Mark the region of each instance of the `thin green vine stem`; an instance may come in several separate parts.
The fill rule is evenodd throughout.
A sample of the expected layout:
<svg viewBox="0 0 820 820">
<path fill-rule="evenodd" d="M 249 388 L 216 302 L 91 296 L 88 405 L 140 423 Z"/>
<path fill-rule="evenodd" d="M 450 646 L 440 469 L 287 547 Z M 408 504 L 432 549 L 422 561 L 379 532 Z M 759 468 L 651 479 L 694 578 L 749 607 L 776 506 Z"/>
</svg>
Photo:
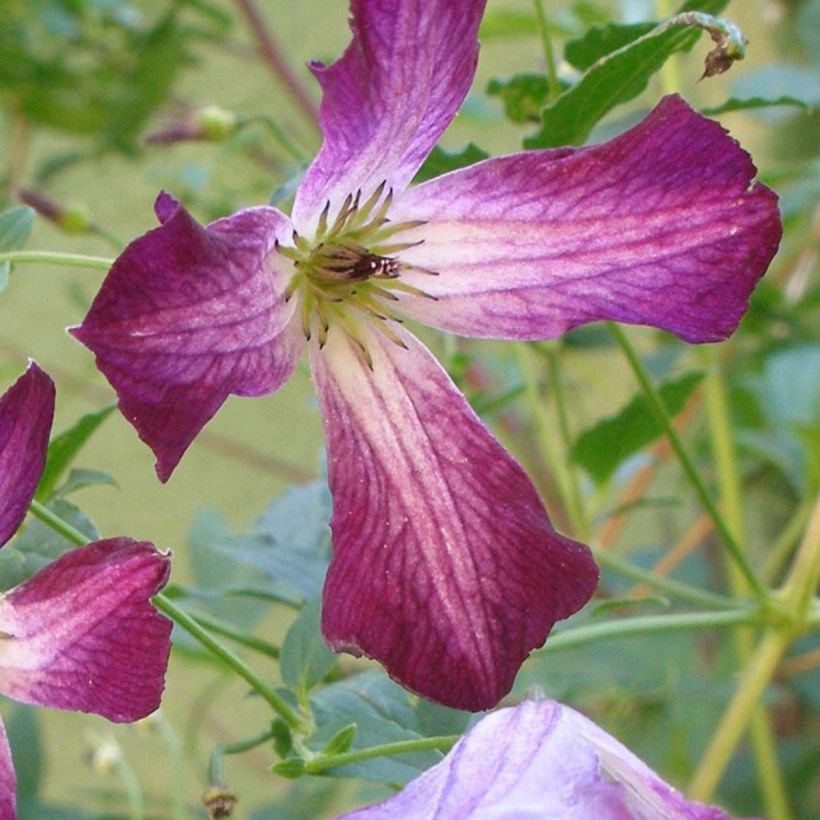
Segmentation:
<svg viewBox="0 0 820 820">
<path fill-rule="evenodd" d="M 769 630 L 761 641 L 749 664 L 744 671 L 739 685 L 732 700 L 723 715 L 709 745 L 703 755 L 690 785 L 688 792 L 693 799 L 704 802 L 709 802 L 744 731 L 766 688 L 773 676 L 792 639 L 791 635 L 781 630 Z"/>
<path fill-rule="evenodd" d="M 210 757 L 208 767 L 208 776 L 210 784 L 215 787 L 224 788 L 228 785 L 224 771 L 224 757 L 228 755 L 239 754 L 249 751 L 275 738 L 275 733 L 271 728 L 250 738 L 232 743 L 217 745 L 213 750 Z"/>
<path fill-rule="evenodd" d="M 544 53 L 548 84 L 548 101 L 551 102 L 561 95 L 561 87 L 557 75 L 556 62 L 547 20 L 543 5 L 543 0 L 533 0 L 535 15 Z"/>
<path fill-rule="evenodd" d="M 274 659 L 278 659 L 280 655 L 280 648 L 264 640 L 237 629 L 231 625 L 204 613 L 197 612 L 190 614 L 200 625 L 215 633 L 231 639 L 244 646 Z"/>
<path fill-rule="evenodd" d="M 710 495 L 697 470 L 685 449 L 662 400 L 632 344 L 619 326 L 611 322 L 607 324 L 611 334 L 621 349 L 637 380 L 653 414 L 667 437 L 680 464 L 740 572 L 756 596 L 762 600 L 768 600 L 771 594 L 757 577 L 751 565 Z"/>
<path fill-rule="evenodd" d="M 320 756 L 304 761 L 304 772 L 310 774 L 316 774 L 328 769 L 348 765 L 375 758 L 429 750 L 436 750 L 447 751 L 457 742 L 461 739 L 461 735 L 447 735 L 422 738 L 405 741 L 400 741 L 348 752 L 336 755 Z"/>
<path fill-rule="evenodd" d="M 38 263 L 90 268 L 107 270 L 113 265 L 113 260 L 108 258 L 79 254 L 43 251 L 12 251 L 0 253 L 0 263 L 6 262 L 13 263 Z"/>
<path fill-rule="evenodd" d="M 584 524 L 579 512 L 573 502 L 572 482 L 565 459 L 558 450 L 551 434 L 552 419 L 539 388 L 539 374 L 534 364 L 537 355 L 528 344 L 522 343 L 514 346 L 519 368 L 523 376 L 526 398 L 530 405 L 534 424 L 537 446 L 555 480 L 556 486 L 567 518 L 574 534 L 581 536 Z M 541 364 L 540 355 L 537 360 Z"/>
<path fill-rule="evenodd" d="M 552 634 L 544 647 L 534 653 L 540 655 L 576 647 L 601 640 L 641 635 L 760 624 L 764 616 L 758 608 L 744 608 L 730 611 L 723 610 L 717 611 L 651 616 L 639 616 L 626 619 L 609 621 L 566 629 Z"/>
<path fill-rule="evenodd" d="M 707 366 L 709 372 L 704 384 L 706 410 L 715 459 L 720 506 L 728 526 L 740 546 L 746 542 L 742 498 L 742 484 L 732 430 L 728 399 L 720 362 L 713 347 L 700 350 L 701 362 Z M 750 740 L 767 817 L 773 820 L 789 820 L 792 816 L 783 775 L 777 759 L 777 743 L 768 712 L 760 702 L 751 712 L 749 726 Z M 739 668 L 745 669 L 751 661 L 754 652 L 753 635 L 745 628 L 734 633 Z M 725 560 L 730 588 L 736 597 L 744 595 L 748 590 L 746 582 L 732 561 Z"/>
<path fill-rule="evenodd" d="M 237 656 L 220 642 L 191 615 L 160 593 L 154 596 L 152 600 L 157 609 L 165 614 L 175 623 L 195 638 L 222 660 L 252 687 L 291 728 L 298 730 L 304 728 L 304 721 L 297 711 L 287 703 L 277 691 L 261 680 L 255 672 Z M 63 520 L 38 501 L 33 500 L 29 508 L 33 515 L 77 546 L 85 546 L 91 541 L 84 534 Z"/>
<path fill-rule="evenodd" d="M 594 549 L 595 561 L 625 577 L 642 582 L 673 598 L 691 603 L 729 610 L 736 609 L 738 603 L 730 598 L 660 576 L 640 568 L 607 549 Z"/>
</svg>

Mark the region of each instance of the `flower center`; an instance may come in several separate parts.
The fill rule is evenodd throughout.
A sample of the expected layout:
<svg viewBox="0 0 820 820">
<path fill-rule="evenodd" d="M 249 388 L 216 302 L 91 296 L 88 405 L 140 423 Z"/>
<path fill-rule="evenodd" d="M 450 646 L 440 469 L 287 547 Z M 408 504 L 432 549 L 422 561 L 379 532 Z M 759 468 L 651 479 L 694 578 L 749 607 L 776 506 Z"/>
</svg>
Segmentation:
<svg viewBox="0 0 820 820">
<path fill-rule="evenodd" d="M 401 347 L 406 347 L 390 324 L 401 321 L 392 310 L 399 298 L 397 292 L 432 298 L 422 290 L 400 281 L 401 273 L 410 268 L 396 257 L 400 252 L 423 241 L 403 242 L 395 241 L 398 234 L 424 224 L 418 220 L 392 224 L 387 216 L 392 200 L 392 191 L 386 191 L 384 181 L 365 202 L 361 202 L 361 191 L 347 196 L 333 222 L 329 222 L 329 202 L 320 216 L 313 242 L 293 231 L 293 246 L 276 245 L 278 252 L 293 261 L 294 273 L 286 292 L 286 300 L 300 294 L 302 327 L 307 340 L 317 335 L 320 347 L 325 345 L 330 326 L 337 325 L 357 344 L 370 367 L 371 363 L 360 329 L 362 321 L 369 321 L 389 339 Z M 434 271 L 412 268 L 436 276 Z"/>
</svg>

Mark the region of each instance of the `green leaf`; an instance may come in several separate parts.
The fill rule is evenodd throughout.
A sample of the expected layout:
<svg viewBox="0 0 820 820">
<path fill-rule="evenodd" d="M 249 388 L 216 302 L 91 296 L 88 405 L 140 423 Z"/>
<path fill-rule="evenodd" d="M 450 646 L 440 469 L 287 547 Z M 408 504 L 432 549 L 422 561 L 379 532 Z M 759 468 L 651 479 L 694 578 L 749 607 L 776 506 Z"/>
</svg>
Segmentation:
<svg viewBox="0 0 820 820">
<path fill-rule="evenodd" d="M 42 780 L 43 768 L 42 764 L 43 756 L 37 719 L 37 713 L 33 707 L 15 704 L 10 715 L 4 722 L 12 749 L 17 778 L 17 800 L 33 804 L 38 802 Z"/>
<path fill-rule="evenodd" d="M 271 504 L 249 533 L 235 537 L 222 538 L 212 543 L 211 548 L 240 563 L 257 568 L 269 582 L 279 586 L 285 592 L 295 593 L 302 601 L 320 596 L 330 556 L 330 533 L 328 524 L 331 510 L 330 494 L 325 481 L 318 481 L 305 486 L 289 488 Z"/>
<path fill-rule="evenodd" d="M 301 777 L 305 771 L 305 761 L 299 758 L 289 758 L 274 765 L 272 769 L 276 774 L 289 779 L 295 779 Z"/>
<path fill-rule="evenodd" d="M 278 718 L 272 723 L 273 740 L 274 748 L 277 754 L 282 758 L 286 757 L 291 751 L 293 747 L 293 739 L 291 729 L 284 720 Z"/>
<path fill-rule="evenodd" d="M 542 112 L 542 126 L 539 132 L 525 140 L 526 148 L 544 148 L 583 144 L 600 120 L 616 106 L 635 97 L 645 89 L 651 76 L 658 71 L 673 53 L 691 48 L 701 35 L 700 29 L 678 28 L 664 30 L 659 26 L 637 39 L 627 43 L 614 51 L 607 53 L 592 64 L 576 85 L 565 92 Z M 683 4 L 681 12 L 697 10 L 718 14 L 726 5 L 728 0 L 705 0 Z M 576 58 L 583 61 L 592 55 L 593 43 L 576 46 Z M 599 34 L 599 44 L 615 42 L 626 34 L 619 32 L 608 37 Z M 630 27 L 632 36 L 639 36 L 640 27 Z"/>
<path fill-rule="evenodd" d="M 284 683 L 297 692 L 306 693 L 322 680 L 336 664 L 337 656 L 329 650 L 321 634 L 321 598 L 316 598 L 305 604 L 299 615 L 289 629 L 282 646 L 280 661 L 280 670 Z"/>
<path fill-rule="evenodd" d="M 53 493 L 57 484 L 80 450 L 102 423 L 115 409 L 115 405 L 109 405 L 101 410 L 84 415 L 70 428 L 54 438 L 49 445 L 46 467 L 40 480 L 35 497 L 42 501 L 48 499 Z"/>
<path fill-rule="evenodd" d="M 744 110 L 783 106 L 797 107 L 807 112 L 811 110 L 811 106 L 805 101 L 792 96 L 785 95 L 775 98 L 752 97 L 744 99 L 730 98 L 720 105 L 701 109 L 701 113 L 707 116 L 713 116 L 729 112 Z"/>
<path fill-rule="evenodd" d="M 25 206 L 9 209 L 0 214 L 0 252 L 5 252 L 17 250 L 23 246 L 27 240 L 32 228 L 34 219 L 34 210 Z M 8 285 L 11 266 L 10 262 L 1 262 L 0 267 L 0 294 L 4 291 Z"/>
<path fill-rule="evenodd" d="M 436 146 L 427 158 L 413 180 L 417 184 L 436 177 L 448 172 L 472 165 L 490 156 L 482 149 L 470 142 L 460 152 L 449 153 Z"/>
<path fill-rule="evenodd" d="M 314 716 L 318 729 L 310 744 L 323 748 L 341 729 L 356 723 L 358 730 L 350 750 L 361 749 L 394 742 L 418 739 L 424 736 L 422 729 L 407 692 L 378 670 L 357 675 L 318 691 L 311 698 Z M 357 777 L 392 784 L 405 784 L 442 758 L 442 753 L 433 750 L 379 758 L 327 770 L 329 777 Z"/>
<path fill-rule="evenodd" d="M 648 22 L 632 24 L 612 24 L 604 26 L 591 27 L 582 38 L 570 41 L 566 44 L 564 55 L 567 62 L 580 71 L 585 71 L 594 65 L 598 60 L 627 45 L 650 31 L 657 26 L 657 22 Z"/>
<path fill-rule="evenodd" d="M 598 484 L 605 483 L 625 459 L 637 452 L 660 436 L 662 431 L 642 394 L 638 394 L 617 415 L 603 420 L 579 436 L 572 450 L 571 456 L 574 461 L 584 467 Z M 703 373 L 693 372 L 660 386 L 660 394 L 669 413 L 674 416 L 681 410 L 703 377 Z"/>
<path fill-rule="evenodd" d="M 526 123 L 539 122 L 541 118 L 541 113 L 549 97 L 550 89 L 548 78 L 541 74 L 519 74 L 506 81 L 495 79 L 491 80 L 487 87 L 487 95 L 500 97 L 503 104 L 506 117 L 515 123 Z"/>
<path fill-rule="evenodd" d="M 78 468 L 72 468 L 67 479 L 57 490 L 55 494 L 64 497 L 80 489 L 95 486 L 118 486 L 114 478 L 107 473 L 101 471 Z"/>
<path fill-rule="evenodd" d="M 24 246 L 32 230 L 35 214 L 32 208 L 25 206 L 9 208 L 0 214 L 0 252 L 7 252 L 17 250 Z"/>
<path fill-rule="evenodd" d="M 0 590 L 7 590 L 21 583 L 52 562 L 76 546 L 64 538 L 38 519 L 32 519 L 18 535 L 0 551 Z M 47 505 L 54 513 L 92 540 L 96 540 L 99 536 L 98 532 L 87 516 L 72 504 L 62 499 L 55 499 Z"/>
</svg>

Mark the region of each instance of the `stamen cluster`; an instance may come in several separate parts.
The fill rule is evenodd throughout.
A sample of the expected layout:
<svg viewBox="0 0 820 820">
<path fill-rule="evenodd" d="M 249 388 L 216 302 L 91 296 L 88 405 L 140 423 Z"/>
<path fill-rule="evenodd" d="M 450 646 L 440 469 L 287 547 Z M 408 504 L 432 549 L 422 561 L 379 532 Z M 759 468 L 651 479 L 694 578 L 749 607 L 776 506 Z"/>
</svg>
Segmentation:
<svg viewBox="0 0 820 820">
<path fill-rule="evenodd" d="M 330 202 L 323 208 L 312 242 L 293 230 L 293 246 L 276 245 L 278 252 L 293 261 L 294 273 L 286 292 L 286 300 L 299 294 L 303 333 L 308 340 L 316 333 L 320 346 L 325 346 L 330 326 L 335 323 L 358 345 L 370 366 L 370 360 L 360 332 L 360 320 L 366 319 L 396 345 L 406 346 L 391 326 L 391 322 L 402 322 L 393 311 L 399 292 L 432 298 L 422 290 L 400 281 L 402 271 L 408 269 L 395 255 L 424 241 L 402 242 L 392 241 L 397 234 L 423 225 L 422 221 L 391 223 L 387 216 L 392 200 L 392 190 L 385 191 L 386 183 L 382 182 L 365 202 L 361 203 L 361 191 L 347 196 L 333 222 L 329 224 Z M 433 271 L 422 271 L 434 275 Z"/>
</svg>

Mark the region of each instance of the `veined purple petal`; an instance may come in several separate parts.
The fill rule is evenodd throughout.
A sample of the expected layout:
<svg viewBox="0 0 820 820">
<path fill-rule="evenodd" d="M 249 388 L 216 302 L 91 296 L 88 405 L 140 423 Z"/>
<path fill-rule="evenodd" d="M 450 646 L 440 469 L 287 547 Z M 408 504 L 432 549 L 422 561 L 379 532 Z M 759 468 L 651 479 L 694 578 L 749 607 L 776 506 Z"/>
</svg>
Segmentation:
<svg viewBox="0 0 820 820">
<path fill-rule="evenodd" d="M 717 341 L 732 333 L 746 309 L 749 296 L 777 249 L 782 231 L 774 192 L 752 181 L 756 171 L 749 157 L 719 124 L 697 114 L 679 97 L 666 97 L 644 121 L 608 144 L 575 151 L 533 151 L 491 160 L 442 176 L 404 194 L 390 212 L 395 221 L 423 219 L 429 222 L 401 241 L 424 238 L 423 244 L 402 254 L 402 261 L 438 271 L 439 277 L 409 272 L 402 277 L 438 299 L 404 298 L 403 306 L 409 316 L 443 329 L 467 336 L 531 339 L 555 337 L 578 325 L 602 319 L 651 325 L 668 330 L 691 342 Z"/>
<path fill-rule="evenodd" d="M 555 622 L 579 610 L 596 589 L 597 569 L 586 547 L 556 533 L 529 478 L 480 421 L 430 353 L 409 334 L 401 334 L 409 348 L 404 350 L 373 331 L 363 331 L 373 370 L 363 362 L 352 342 L 343 333 L 332 331 L 325 349 L 312 348 L 312 368 L 322 407 L 329 455 L 329 479 L 333 500 L 333 556 L 324 589 L 323 633 L 333 648 L 379 659 L 392 677 L 411 690 L 452 707 L 479 710 L 494 706 L 510 689 L 518 669 L 531 650 L 543 643 Z"/>
<path fill-rule="evenodd" d="M 302 331 L 291 321 L 294 305 L 286 302 L 284 296 L 293 264 L 274 251 L 275 240 L 291 237 L 289 220 L 274 208 L 251 208 L 202 228 L 181 206 L 173 207 L 173 200 L 163 195 L 156 205 L 163 224 L 131 243 L 115 262 L 82 325 L 71 332 L 96 354 L 97 364 L 118 393 L 120 409 L 157 456 L 157 472 L 161 480 L 167 480 L 187 447 L 230 394 L 249 396 L 274 391 L 291 375 L 303 343 Z"/>
<path fill-rule="evenodd" d="M 411 817 L 415 820 L 489 820 L 505 818 L 555 820 L 730 820 L 723 810 L 688 801 L 629 750 L 581 714 L 552 700 L 526 701 L 514 708 L 502 709 L 483 718 L 441 761 L 387 801 L 345 815 L 346 820 L 385 820 Z"/>
<path fill-rule="evenodd" d="M 328 200 L 337 207 L 347 195 L 360 189 L 367 195 L 384 180 L 394 191 L 405 188 L 459 108 L 472 82 L 478 57 L 477 30 L 487 0 L 408 0 L 351 0 L 353 39 L 342 58 L 328 68 L 316 63 L 312 68 L 323 89 L 320 121 L 324 137 L 323 145 L 298 190 L 293 211 L 294 223 L 303 231 L 308 221 L 316 218 Z"/>
<path fill-rule="evenodd" d="M 55 400 L 55 390 L 52 379 L 32 361 L 26 372 L 0 399 L 0 547 L 8 541 L 22 522 L 33 497 L 45 464 L 49 435 L 53 419 Z"/>
<path fill-rule="evenodd" d="M 149 600 L 166 583 L 170 567 L 170 556 L 158 552 L 151 543 L 122 538 L 99 541 L 66 554 L 0 598 L 0 692 L 19 701 L 58 708 L 96 713 L 116 722 L 134 721 L 149 714 L 159 706 L 170 649 L 171 622 L 155 610 Z"/>
<path fill-rule="evenodd" d="M 16 805 L 16 776 L 6 731 L 2 719 L 0 719 L 0 820 L 16 820 L 17 816 Z"/>
</svg>

